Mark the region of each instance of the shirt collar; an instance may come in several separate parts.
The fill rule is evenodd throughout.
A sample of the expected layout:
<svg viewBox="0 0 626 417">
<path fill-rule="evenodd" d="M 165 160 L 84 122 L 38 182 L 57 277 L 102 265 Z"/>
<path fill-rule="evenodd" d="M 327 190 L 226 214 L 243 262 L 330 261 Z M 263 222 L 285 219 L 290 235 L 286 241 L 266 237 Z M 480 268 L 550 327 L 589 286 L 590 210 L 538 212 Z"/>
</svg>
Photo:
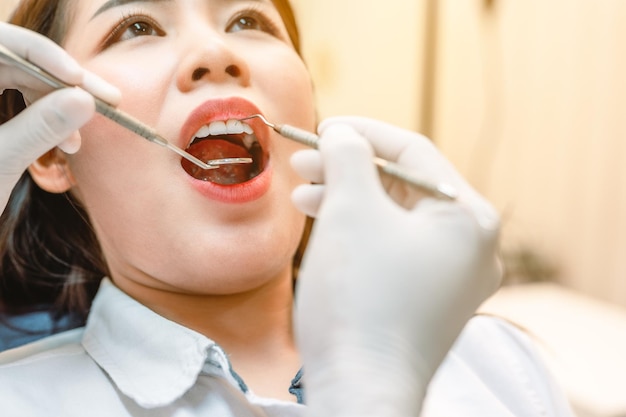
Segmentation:
<svg viewBox="0 0 626 417">
<path fill-rule="evenodd" d="M 118 389 L 144 407 L 153 408 L 169 404 L 184 395 L 195 383 L 200 372 L 209 366 L 233 383 L 237 384 L 230 373 L 230 365 L 225 354 L 213 341 L 198 333 L 159 315 L 118 289 L 109 279 L 105 278 L 102 283 L 93 303 L 82 343 L 87 352 L 110 377 L 116 385 Z"/>
</svg>

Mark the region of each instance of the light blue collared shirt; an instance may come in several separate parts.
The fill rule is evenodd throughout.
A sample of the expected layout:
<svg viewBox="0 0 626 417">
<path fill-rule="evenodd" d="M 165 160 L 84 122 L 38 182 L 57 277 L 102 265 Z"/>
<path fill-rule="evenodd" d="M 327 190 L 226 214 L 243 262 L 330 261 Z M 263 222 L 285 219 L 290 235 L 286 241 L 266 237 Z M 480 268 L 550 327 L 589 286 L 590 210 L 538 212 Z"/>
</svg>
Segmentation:
<svg viewBox="0 0 626 417">
<path fill-rule="evenodd" d="M 194 331 L 162 317 L 125 294 L 105 278 L 93 303 L 91 312 L 85 328 L 62 333 L 6 353 L 3 357 L 5 362 L 17 355 L 27 357 L 0 367 L 0 401 L 3 416 L 107 416 L 233 416 L 300 416 L 305 407 L 300 404 L 257 396 L 247 388 L 232 370 L 226 354 L 214 341 Z"/>
<path fill-rule="evenodd" d="M 226 354 L 215 342 L 200 334 L 162 317 L 125 294 L 105 278 L 94 301 L 86 327 L 65 332 L 4 353 L 0 355 L 0 408 L 2 416 L 21 417 L 111 417 L 144 416 L 191 417 L 195 416 L 244 417 L 252 416 L 287 417 L 303 416 L 305 406 L 296 403 L 258 396 L 248 389 L 232 370 Z M 507 322 L 492 317 L 478 316 L 470 321 L 438 370 L 427 391 L 421 417 L 573 417 L 566 398 L 554 381 L 528 336 Z M 374 385 L 378 381 L 365 381 Z"/>
</svg>

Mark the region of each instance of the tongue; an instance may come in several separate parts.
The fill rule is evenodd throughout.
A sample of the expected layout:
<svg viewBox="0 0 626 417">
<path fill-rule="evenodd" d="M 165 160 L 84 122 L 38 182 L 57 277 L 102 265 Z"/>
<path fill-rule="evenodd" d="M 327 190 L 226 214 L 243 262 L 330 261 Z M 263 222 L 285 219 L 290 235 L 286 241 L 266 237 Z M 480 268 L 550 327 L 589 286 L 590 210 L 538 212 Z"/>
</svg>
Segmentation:
<svg viewBox="0 0 626 417">
<path fill-rule="evenodd" d="M 248 164 L 234 164 L 222 165 L 218 168 L 214 169 L 205 170 L 184 159 L 182 159 L 182 166 L 188 174 L 197 179 L 227 185 L 242 183 L 249 180 L 253 177 L 254 163 Z M 246 157 L 247 159 L 252 157 L 248 151 L 243 147 L 232 143 L 226 140 L 216 139 L 210 139 L 201 141 L 190 146 L 186 151 L 203 161 L 208 161 L 214 159 Z"/>
</svg>

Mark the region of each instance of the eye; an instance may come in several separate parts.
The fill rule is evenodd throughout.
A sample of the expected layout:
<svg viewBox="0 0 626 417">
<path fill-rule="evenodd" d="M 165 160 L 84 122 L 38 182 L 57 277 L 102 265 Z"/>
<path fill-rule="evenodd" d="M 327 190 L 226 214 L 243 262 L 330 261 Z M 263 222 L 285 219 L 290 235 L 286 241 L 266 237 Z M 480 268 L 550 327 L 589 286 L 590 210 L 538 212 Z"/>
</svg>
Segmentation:
<svg viewBox="0 0 626 417">
<path fill-rule="evenodd" d="M 255 18 L 247 16 L 243 16 L 237 18 L 235 22 L 232 23 L 231 27 L 231 31 L 235 32 L 241 30 L 262 30 L 262 26 Z"/>
<path fill-rule="evenodd" d="M 267 16 L 257 10 L 247 10 L 239 13 L 232 19 L 226 30 L 228 32 L 237 32 L 245 30 L 255 30 L 269 33 L 276 36 L 279 32 L 277 25 Z"/>
<path fill-rule="evenodd" d="M 154 19 L 144 15 L 132 15 L 124 17 L 113 29 L 103 43 L 104 47 L 107 47 L 115 43 L 125 41 L 144 36 L 164 36 L 165 32 L 161 29 Z"/>
<path fill-rule="evenodd" d="M 120 40 L 125 40 L 136 37 L 141 36 L 159 36 L 158 32 L 150 23 L 138 21 L 131 24 L 120 36 Z"/>
</svg>

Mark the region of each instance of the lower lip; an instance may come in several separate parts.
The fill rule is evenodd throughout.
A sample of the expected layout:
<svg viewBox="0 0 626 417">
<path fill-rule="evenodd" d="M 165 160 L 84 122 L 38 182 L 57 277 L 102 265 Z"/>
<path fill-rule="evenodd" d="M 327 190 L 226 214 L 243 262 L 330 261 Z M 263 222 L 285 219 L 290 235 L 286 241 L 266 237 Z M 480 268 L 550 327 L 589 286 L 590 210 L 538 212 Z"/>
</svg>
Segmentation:
<svg viewBox="0 0 626 417">
<path fill-rule="evenodd" d="M 262 172 L 254 178 L 241 184 L 227 185 L 218 184 L 208 181 L 198 180 L 188 175 L 186 175 L 194 188 L 207 198 L 225 203 L 234 204 L 240 204 L 250 202 L 261 198 L 270 188 L 273 171 L 269 160 Z"/>
</svg>

